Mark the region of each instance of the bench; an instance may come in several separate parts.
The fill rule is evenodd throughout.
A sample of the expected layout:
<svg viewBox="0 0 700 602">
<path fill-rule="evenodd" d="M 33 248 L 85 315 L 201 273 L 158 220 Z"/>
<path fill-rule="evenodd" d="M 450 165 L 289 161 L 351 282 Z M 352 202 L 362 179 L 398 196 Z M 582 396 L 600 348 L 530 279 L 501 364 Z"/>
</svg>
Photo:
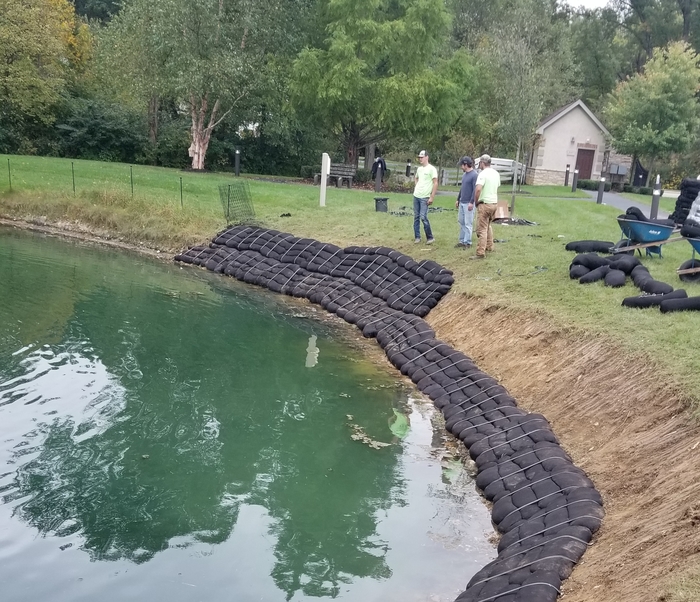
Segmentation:
<svg viewBox="0 0 700 602">
<path fill-rule="evenodd" d="M 352 188 L 352 183 L 356 173 L 356 169 L 354 165 L 342 164 L 331 164 L 329 174 L 327 180 L 327 184 L 328 184 L 334 181 L 336 185 L 339 189 L 343 184 L 347 183 L 348 188 Z M 320 184 L 321 178 L 321 173 L 314 173 L 314 184 Z"/>
</svg>

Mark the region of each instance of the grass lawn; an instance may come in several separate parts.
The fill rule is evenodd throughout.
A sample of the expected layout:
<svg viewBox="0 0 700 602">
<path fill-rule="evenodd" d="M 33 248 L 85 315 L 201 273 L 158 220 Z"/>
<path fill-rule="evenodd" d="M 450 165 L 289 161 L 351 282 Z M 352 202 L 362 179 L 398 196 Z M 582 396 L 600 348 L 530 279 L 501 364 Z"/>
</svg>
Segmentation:
<svg viewBox="0 0 700 602">
<path fill-rule="evenodd" d="M 413 244 L 411 195 L 387 192 L 390 213 L 375 212 L 374 192 L 329 188 L 326 208 L 319 207 L 319 188 L 304 184 L 247 179 L 259 221 L 269 227 L 341 245 L 391 246 L 420 260 L 428 257 L 455 271 L 454 290 L 486 298 L 496 303 L 545 313 L 555 323 L 568 330 L 607 338 L 635 352 L 647 352 L 694 397 L 700 399 L 700 355 L 696 339 L 700 330 L 700 313 L 687 312 L 663 315 L 657 309 L 635 310 L 620 307 L 622 298 L 640 293 L 630 282 L 622 289 L 607 288 L 601 283 L 582 285 L 568 278 L 568 267 L 574 255 L 564 250 L 565 242 L 584 239 L 619 240 L 618 209 L 590 202 L 581 190 L 573 194 L 565 187 L 524 187 L 528 193 L 516 196 L 516 216 L 537 222 L 537 226 L 495 226 L 496 252 L 483 261 L 467 261 L 470 253 L 454 248 L 458 232 L 455 196 L 439 194 L 430 218 L 437 242 L 431 246 Z M 231 174 L 202 174 L 139 166 L 134 166 L 134 199 L 131 195 L 128 165 L 74 160 L 77 194 L 73 197 L 70 160 L 12 156 L 13 192 L 9 193 L 8 181 L 0 176 L 0 216 L 59 222 L 80 222 L 99 234 L 171 249 L 206 240 L 225 226 L 217 185 L 235 180 Z M 691 255 L 691 246 L 683 241 L 663 246 L 663 258 L 641 258 L 654 277 L 680 289 L 682 285 L 674 270 Z M 684 284 L 689 296 L 700 295 L 700 284 Z M 409 215 L 391 214 L 402 206 L 408 208 Z M 507 186 L 501 189 L 501 199 L 511 198 Z M 183 201 L 180 205 L 179 178 L 183 179 Z M 7 158 L 0 156 L 0 166 L 7 164 Z"/>
</svg>

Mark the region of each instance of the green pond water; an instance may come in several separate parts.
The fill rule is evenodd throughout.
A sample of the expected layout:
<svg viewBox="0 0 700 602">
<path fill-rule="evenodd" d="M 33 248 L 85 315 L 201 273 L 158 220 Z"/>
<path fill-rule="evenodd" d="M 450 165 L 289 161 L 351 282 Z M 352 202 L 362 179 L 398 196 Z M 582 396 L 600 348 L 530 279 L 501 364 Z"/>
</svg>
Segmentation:
<svg viewBox="0 0 700 602">
<path fill-rule="evenodd" d="M 49 600 L 53 602 L 147 600 L 190 601 L 276 601 L 326 598 L 363 601 L 452 601 L 474 573 L 495 556 L 489 514 L 441 427 L 438 413 L 392 370 L 370 363 L 351 329 L 317 308 L 218 276 L 141 257 L 0 228 L 0 599 L 6 602 Z"/>
</svg>

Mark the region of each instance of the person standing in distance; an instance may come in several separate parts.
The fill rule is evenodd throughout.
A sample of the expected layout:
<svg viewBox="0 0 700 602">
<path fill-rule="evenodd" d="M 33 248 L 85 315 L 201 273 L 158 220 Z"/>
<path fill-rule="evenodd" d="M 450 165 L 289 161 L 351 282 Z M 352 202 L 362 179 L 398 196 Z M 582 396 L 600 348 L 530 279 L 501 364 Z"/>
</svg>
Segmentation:
<svg viewBox="0 0 700 602">
<path fill-rule="evenodd" d="M 496 170 L 491 167 L 491 157 L 485 153 L 478 159 L 481 170 L 477 177 L 474 200 L 478 211 L 477 224 L 477 235 L 478 241 L 476 254 L 469 259 L 484 259 L 487 252 L 491 252 L 494 248 L 492 225 L 497 209 L 497 196 L 500 183 L 500 176 Z"/>
<path fill-rule="evenodd" d="M 467 249 L 471 247 L 472 241 L 472 232 L 474 213 L 474 197 L 477 175 L 473 168 L 473 159 L 468 156 L 463 156 L 459 164 L 461 166 L 463 173 L 460 190 L 457 198 L 456 207 L 458 210 L 458 221 L 460 228 L 459 239 L 455 247 Z"/>
<path fill-rule="evenodd" d="M 436 168 L 429 163 L 429 155 L 425 150 L 421 150 L 418 155 L 420 166 L 416 169 L 415 178 L 415 186 L 413 196 L 414 222 L 414 229 L 415 243 L 421 243 L 420 226 L 420 222 L 422 221 L 427 240 L 427 244 L 432 244 L 434 239 L 428 217 L 428 206 L 432 204 L 438 187 L 438 176 Z"/>
</svg>

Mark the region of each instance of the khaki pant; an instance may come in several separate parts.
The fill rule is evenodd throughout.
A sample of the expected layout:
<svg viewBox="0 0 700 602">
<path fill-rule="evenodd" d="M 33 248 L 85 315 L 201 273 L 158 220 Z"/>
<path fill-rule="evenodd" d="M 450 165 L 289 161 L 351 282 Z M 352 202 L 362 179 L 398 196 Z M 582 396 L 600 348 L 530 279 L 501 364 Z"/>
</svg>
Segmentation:
<svg viewBox="0 0 700 602">
<path fill-rule="evenodd" d="M 493 233 L 491 225 L 497 211 L 497 203 L 488 204 L 483 202 L 478 206 L 477 231 L 478 244 L 477 246 L 476 255 L 483 257 L 487 251 L 493 251 L 494 247 L 493 237 Z"/>
</svg>

